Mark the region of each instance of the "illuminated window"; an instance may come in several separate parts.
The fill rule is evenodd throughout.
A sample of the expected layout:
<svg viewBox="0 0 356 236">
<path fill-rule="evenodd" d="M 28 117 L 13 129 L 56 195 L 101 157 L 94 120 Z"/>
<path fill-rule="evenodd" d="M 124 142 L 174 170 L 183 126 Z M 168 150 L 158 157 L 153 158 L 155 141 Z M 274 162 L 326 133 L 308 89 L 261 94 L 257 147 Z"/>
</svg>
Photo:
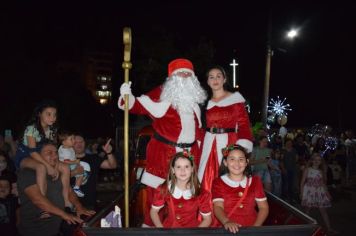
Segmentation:
<svg viewBox="0 0 356 236">
<path fill-rule="evenodd" d="M 106 85 L 101 85 L 101 87 L 103 90 L 107 90 L 108 88 L 108 86 Z"/>
<path fill-rule="evenodd" d="M 111 97 L 111 92 L 109 91 L 102 91 L 100 90 L 96 92 L 96 95 L 99 97 Z"/>
<path fill-rule="evenodd" d="M 108 103 L 108 99 L 101 99 L 98 101 L 102 104 L 107 104 Z"/>
</svg>

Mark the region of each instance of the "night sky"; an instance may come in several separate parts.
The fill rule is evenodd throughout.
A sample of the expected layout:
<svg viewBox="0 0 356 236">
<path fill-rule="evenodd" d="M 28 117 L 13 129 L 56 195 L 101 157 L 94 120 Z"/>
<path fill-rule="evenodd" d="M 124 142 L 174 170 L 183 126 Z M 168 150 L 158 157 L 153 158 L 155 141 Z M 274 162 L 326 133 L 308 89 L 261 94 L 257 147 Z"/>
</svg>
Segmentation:
<svg viewBox="0 0 356 236">
<path fill-rule="evenodd" d="M 87 134 L 100 135 L 113 129 L 112 127 L 119 123 L 122 113 L 116 110 L 114 103 L 105 108 L 96 105 L 81 86 L 78 76 L 68 75 L 65 79 L 55 76 L 55 69 L 58 62 L 70 62 L 77 61 L 88 51 L 107 51 L 113 53 L 114 63 L 114 98 L 118 93 L 119 87 L 123 80 L 121 65 L 123 57 L 122 31 L 125 26 L 131 27 L 133 40 L 132 51 L 132 60 L 133 68 L 131 72 L 135 96 L 146 92 L 155 85 L 163 82 L 168 62 L 176 57 L 191 56 L 200 80 L 205 83 L 204 73 L 210 64 L 220 64 L 231 74 L 233 69 L 228 65 L 234 57 L 239 63 L 238 74 L 241 94 L 250 102 L 252 111 L 251 118 L 253 123 L 258 121 L 258 112 L 261 108 L 263 93 L 268 19 L 270 14 L 272 25 L 271 43 L 274 53 L 272 60 L 270 94 L 271 98 L 286 97 L 293 110 L 288 113 L 287 127 L 310 127 L 317 123 L 325 124 L 337 129 L 356 128 L 355 104 L 356 96 L 354 83 L 355 77 L 356 7 L 338 0 L 335 4 L 313 1 L 287 1 L 264 3 L 251 3 L 247 5 L 242 1 L 223 0 L 208 4 L 204 1 L 133 1 L 126 3 L 119 1 L 101 1 L 95 4 L 86 2 L 76 3 L 48 3 L 36 1 L 28 2 L 23 1 L 0 8 L 1 37 L 0 42 L 1 54 L 0 105 L 1 109 L 0 130 L 10 128 L 19 132 L 30 117 L 34 105 L 43 98 L 55 99 L 59 105 L 62 125 L 86 130 Z M 293 26 L 300 28 L 300 36 L 289 43 L 282 35 Z M 201 45 L 211 45 L 213 55 L 210 59 L 196 52 Z M 159 73 L 149 75 L 147 67 L 150 60 L 158 63 Z"/>
</svg>

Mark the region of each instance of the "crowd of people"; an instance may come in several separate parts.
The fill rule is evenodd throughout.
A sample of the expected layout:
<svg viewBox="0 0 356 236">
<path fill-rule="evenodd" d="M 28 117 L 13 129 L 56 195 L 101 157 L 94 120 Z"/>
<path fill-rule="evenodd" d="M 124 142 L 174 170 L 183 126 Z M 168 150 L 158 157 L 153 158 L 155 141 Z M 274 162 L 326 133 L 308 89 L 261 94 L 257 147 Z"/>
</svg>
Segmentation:
<svg viewBox="0 0 356 236">
<path fill-rule="evenodd" d="M 348 158 L 355 157 L 356 141 L 351 131 L 345 132 L 345 136 L 340 137 L 339 144 L 335 150 L 329 150 L 325 143 L 327 136 L 311 137 L 301 131 L 285 136 L 275 135 L 271 136 L 263 129 L 253 135 L 243 96 L 229 87 L 225 70 L 218 65 L 209 69 L 206 76 L 207 92 L 203 88 L 195 75 L 193 65 L 188 59 L 177 59 L 168 64 L 168 77 L 164 83 L 146 94 L 136 97 L 131 93 L 131 83 L 124 83 L 120 89 L 119 108 L 123 110 L 127 101 L 131 113 L 146 115 L 152 118 L 153 136 L 147 146 L 146 154 L 147 164 L 142 177 L 142 183 L 147 185 L 147 196 L 145 218 L 142 227 L 222 227 L 235 233 L 243 226 L 262 226 L 267 217 L 269 210 L 265 190 L 293 204 L 300 203 L 307 213 L 314 208 L 319 209 L 327 231 L 331 234 L 337 233 L 332 228 L 326 209 L 331 206 L 332 199 L 328 189 L 332 188 L 336 190 L 349 177 Z M 95 214 L 97 195 L 96 188 L 100 169 L 116 169 L 118 165 L 110 138 L 104 142 L 87 145 L 84 137 L 80 134 L 57 127 L 57 108 L 54 102 L 46 100 L 37 105 L 32 116 L 16 142 L 7 131 L 4 137 L 0 134 L 0 223 L 13 235 L 64 235 L 68 225 L 77 224 L 83 222 L 82 216 L 90 216 Z"/>
<path fill-rule="evenodd" d="M 110 139 L 96 149 L 87 150 L 83 136 L 70 131 L 66 131 L 57 127 L 57 108 L 55 102 L 48 100 L 44 100 L 35 107 L 32 117 L 19 138 L 15 141 L 12 135 L 6 132 L 5 137 L 1 135 L 0 168 L 0 206 L 1 210 L 0 219 L 1 228 L 9 235 L 71 235 L 77 224 L 83 223 L 83 217 L 89 217 L 95 214 L 96 200 L 96 188 L 99 169 L 116 169 L 117 165 Z"/>
</svg>

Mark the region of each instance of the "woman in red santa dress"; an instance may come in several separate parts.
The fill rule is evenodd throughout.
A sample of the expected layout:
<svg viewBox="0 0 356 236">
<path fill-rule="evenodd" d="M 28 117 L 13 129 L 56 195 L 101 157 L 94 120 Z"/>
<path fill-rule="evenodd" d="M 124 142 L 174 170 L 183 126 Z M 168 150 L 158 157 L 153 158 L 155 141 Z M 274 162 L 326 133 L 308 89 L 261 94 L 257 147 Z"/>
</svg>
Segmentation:
<svg viewBox="0 0 356 236">
<path fill-rule="evenodd" d="M 267 199 L 264 192 L 262 183 L 259 177 L 250 175 L 248 153 L 244 148 L 238 145 L 230 145 L 223 149 L 223 167 L 227 173 L 214 180 L 212 188 L 212 194 L 214 209 L 214 215 L 219 221 L 217 226 L 222 225 L 231 232 L 236 233 L 241 226 L 261 226 L 267 217 L 269 210 Z M 257 203 L 258 210 L 256 213 L 256 204 Z"/>
<path fill-rule="evenodd" d="M 195 75 L 192 63 L 186 59 L 176 59 L 169 63 L 168 68 L 168 77 L 164 84 L 156 88 L 144 95 L 135 98 L 131 92 L 130 83 L 123 83 L 120 89 L 121 94 L 118 103 L 120 109 L 124 109 L 124 103 L 123 99 L 124 95 L 129 95 L 129 108 L 131 113 L 149 116 L 152 120 L 152 126 L 155 133 L 147 145 L 146 154 L 146 167 L 141 180 L 142 183 L 147 185 L 147 193 L 146 212 L 143 226 L 153 226 L 149 216 L 149 210 L 151 206 L 154 189 L 164 182 L 167 175 L 167 167 L 172 156 L 176 153 L 188 149 L 195 157 L 200 157 L 200 150 L 197 140 L 202 140 L 201 123 L 200 117 L 201 112 L 198 104 L 203 104 L 206 99 L 206 92 L 200 85 L 199 81 Z M 195 163 L 198 164 L 198 158 Z"/>
<path fill-rule="evenodd" d="M 227 77 L 224 69 L 218 65 L 210 69 L 207 74 L 207 83 L 211 90 L 211 97 L 207 104 L 205 118 L 206 116 L 206 130 L 198 172 L 198 177 L 201 182 L 203 188 L 210 190 L 214 179 L 218 177 L 218 172 L 222 159 L 221 149 L 230 144 L 238 144 L 246 148 L 251 153 L 253 145 L 252 140 L 252 134 L 248 114 L 245 108 L 245 100 L 239 92 L 232 92 L 228 91 Z"/>
<path fill-rule="evenodd" d="M 156 227 L 174 228 L 185 227 L 208 227 L 211 222 L 211 194 L 203 189 L 201 189 L 196 173 L 195 164 L 192 155 L 186 151 L 175 154 L 171 159 L 169 167 L 169 173 L 166 182 L 155 189 L 153 202 L 150 213 L 152 221 Z M 162 222 L 158 214 L 160 210 L 166 210 L 167 213 L 165 217 Z"/>
</svg>

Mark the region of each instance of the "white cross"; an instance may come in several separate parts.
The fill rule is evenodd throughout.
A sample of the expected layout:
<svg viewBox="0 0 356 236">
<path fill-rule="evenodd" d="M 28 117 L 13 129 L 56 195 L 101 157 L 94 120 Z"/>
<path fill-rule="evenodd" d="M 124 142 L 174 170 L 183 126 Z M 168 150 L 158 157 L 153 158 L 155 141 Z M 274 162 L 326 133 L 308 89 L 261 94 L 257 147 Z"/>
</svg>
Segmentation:
<svg viewBox="0 0 356 236">
<path fill-rule="evenodd" d="M 233 88 L 236 88 L 237 84 L 236 83 L 236 67 L 238 66 L 238 62 L 237 64 L 235 59 L 233 59 L 232 63 L 229 65 L 233 67 Z"/>
</svg>

